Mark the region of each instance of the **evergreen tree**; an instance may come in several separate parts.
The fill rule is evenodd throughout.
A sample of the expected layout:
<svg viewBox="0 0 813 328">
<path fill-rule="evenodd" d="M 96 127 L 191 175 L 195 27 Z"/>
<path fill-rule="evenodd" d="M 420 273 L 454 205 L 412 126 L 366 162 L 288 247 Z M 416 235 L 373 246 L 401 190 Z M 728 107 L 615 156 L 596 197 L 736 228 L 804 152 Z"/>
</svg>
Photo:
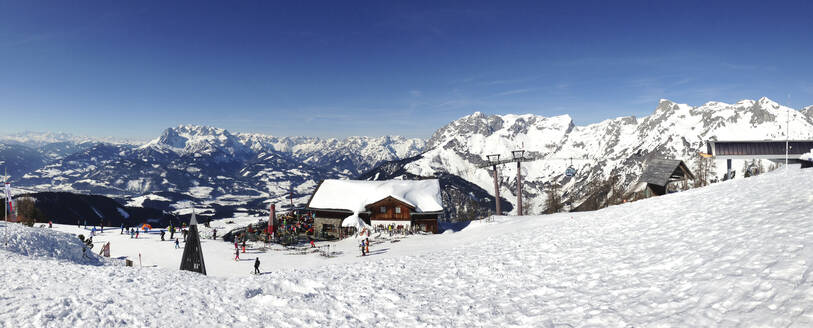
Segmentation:
<svg viewBox="0 0 813 328">
<path fill-rule="evenodd" d="M 699 155 L 695 162 L 695 165 L 693 169 L 694 173 L 696 179 L 694 183 L 694 187 L 701 187 L 706 186 L 712 182 L 716 173 L 716 164 L 713 158 L 709 157 L 704 157 Z"/>
<path fill-rule="evenodd" d="M 27 225 L 32 226 L 37 222 L 44 222 L 45 216 L 42 211 L 38 208 L 36 206 L 35 200 L 27 197 L 17 198 L 17 209 L 18 219 L 22 222 Z"/>
<path fill-rule="evenodd" d="M 560 187 L 558 183 L 552 183 L 547 193 L 546 208 L 545 213 L 549 214 L 561 212 L 564 206 L 562 202 L 561 193 Z"/>
</svg>

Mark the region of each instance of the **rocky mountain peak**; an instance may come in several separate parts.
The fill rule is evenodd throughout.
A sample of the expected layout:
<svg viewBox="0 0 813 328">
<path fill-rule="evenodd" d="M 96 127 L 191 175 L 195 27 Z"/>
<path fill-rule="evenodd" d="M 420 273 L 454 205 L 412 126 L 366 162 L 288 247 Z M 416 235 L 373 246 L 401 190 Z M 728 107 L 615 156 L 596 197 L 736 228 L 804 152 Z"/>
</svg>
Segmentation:
<svg viewBox="0 0 813 328">
<path fill-rule="evenodd" d="M 160 137 L 157 139 L 157 143 L 160 144 L 166 145 L 173 148 L 184 148 L 188 139 L 178 134 L 176 129 L 169 128 L 164 130 Z"/>
<path fill-rule="evenodd" d="M 677 111 L 683 109 L 690 109 L 692 107 L 684 104 L 679 104 L 667 99 L 660 99 L 658 105 L 655 110 L 654 114 L 663 114 Z"/>
<path fill-rule="evenodd" d="M 760 107 L 765 108 L 779 109 L 780 105 L 772 100 L 766 97 L 762 97 L 758 99 L 757 103 Z"/>
</svg>

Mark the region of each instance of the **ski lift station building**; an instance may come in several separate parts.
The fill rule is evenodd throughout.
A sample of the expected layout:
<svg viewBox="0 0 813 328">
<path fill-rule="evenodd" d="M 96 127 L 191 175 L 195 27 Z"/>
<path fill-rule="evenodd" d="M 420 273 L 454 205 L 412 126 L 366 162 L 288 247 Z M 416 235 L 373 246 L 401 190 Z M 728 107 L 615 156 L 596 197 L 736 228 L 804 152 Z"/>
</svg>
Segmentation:
<svg viewBox="0 0 813 328">
<path fill-rule="evenodd" d="M 776 162 L 784 162 L 787 156 L 788 162 L 794 164 L 801 164 L 801 168 L 808 168 L 813 167 L 813 158 L 809 155 L 813 150 L 813 140 L 791 140 L 787 141 L 781 140 L 741 141 L 723 141 L 711 140 L 706 143 L 707 147 L 707 153 L 715 158 L 727 160 L 727 171 L 731 172 L 731 159 L 764 159 Z"/>
<path fill-rule="evenodd" d="M 670 183 L 696 179 L 685 163 L 681 160 L 659 159 L 652 159 L 647 162 L 643 173 L 633 191 L 640 194 L 644 197 L 648 197 L 662 195 L 668 192 Z"/>
<path fill-rule="evenodd" d="M 438 233 L 438 218 L 443 212 L 439 183 L 438 179 L 414 180 L 396 180 L 374 181 L 329 179 L 321 182 L 310 199 L 306 209 L 314 214 L 314 228 L 319 236 L 341 237 L 353 230 L 359 231 L 364 228 L 395 226 L 401 229 Z"/>
</svg>

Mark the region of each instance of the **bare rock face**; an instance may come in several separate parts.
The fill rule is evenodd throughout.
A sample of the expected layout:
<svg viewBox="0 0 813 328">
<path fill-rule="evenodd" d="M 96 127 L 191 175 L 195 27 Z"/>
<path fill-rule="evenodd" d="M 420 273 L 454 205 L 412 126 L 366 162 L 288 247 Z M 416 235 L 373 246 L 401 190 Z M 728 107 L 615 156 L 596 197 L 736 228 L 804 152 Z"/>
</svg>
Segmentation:
<svg viewBox="0 0 813 328">
<path fill-rule="evenodd" d="M 803 116 L 807 118 L 808 122 L 811 124 L 813 124 L 813 105 L 805 107 L 799 112 L 803 115 Z"/>
</svg>

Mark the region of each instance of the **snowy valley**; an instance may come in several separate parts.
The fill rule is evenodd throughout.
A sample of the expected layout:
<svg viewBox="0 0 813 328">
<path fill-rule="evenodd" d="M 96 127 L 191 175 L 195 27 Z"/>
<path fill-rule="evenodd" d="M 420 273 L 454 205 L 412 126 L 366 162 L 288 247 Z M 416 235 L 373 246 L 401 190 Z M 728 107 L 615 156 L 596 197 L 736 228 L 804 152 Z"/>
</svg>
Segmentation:
<svg viewBox="0 0 813 328">
<path fill-rule="evenodd" d="M 809 221 L 813 196 L 813 171 L 790 168 L 746 179 L 732 180 L 697 189 L 588 212 L 518 217 L 507 216 L 477 221 L 437 235 L 410 236 L 395 244 L 385 236 L 375 236 L 370 256 L 358 257 L 354 238 L 329 243 L 338 254 L 333 258 L 320 257 L 317 253 L 295 254 L 273 248 L 263 252 L 252 247 L 244 261 L 232 261 L 233 247 L 227 242 L 204 240 L 204 255 L 214 277 L 176 270 L 182 252 L 152 233 L 135 240 L 109 229 L 97 236 L 99 242 L 110 241 L 113 259 L 81 258 L 81 245 L 72 234 L 89 231 L 72 225 L 30 229 L 13 223 L 0 228 L 5 243 L 0 249 L 0 278 L 6 288 L 0 289 L 0 321 L 12 326 L 62 327 L 177 326 L 307 326 L 340 327 L 348 326 L 541 327 L 608 326 L 737 326 L 804 327 L 813 325 L 813 263 L 813 226 Z M 263 275 L 250 276 L 252 258 L 261 258 Z M 124 267 L 120 256 L 137 260 L 141 254 L 142 267 Z M 254 221 L 257 217 L 237 217 L 235 223 Z M 226 225 L 226 219 L 211 224 Z"/>
</svg>

